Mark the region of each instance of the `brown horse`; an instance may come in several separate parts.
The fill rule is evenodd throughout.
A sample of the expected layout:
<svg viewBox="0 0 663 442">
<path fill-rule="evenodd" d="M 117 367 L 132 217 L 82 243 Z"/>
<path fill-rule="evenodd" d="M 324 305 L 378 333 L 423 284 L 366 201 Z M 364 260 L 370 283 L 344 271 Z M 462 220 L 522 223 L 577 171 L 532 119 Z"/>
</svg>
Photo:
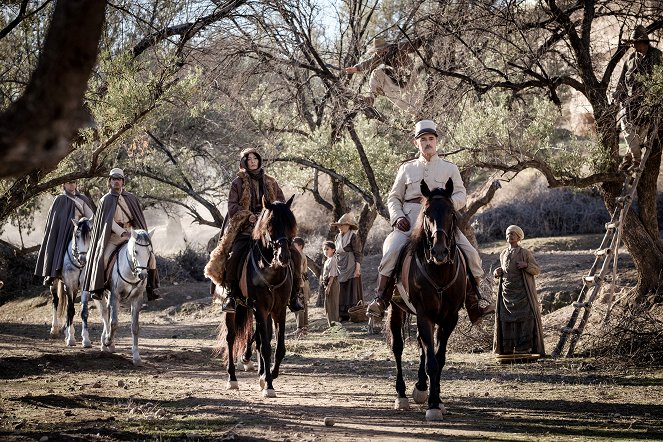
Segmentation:
<svg viewBox="0 0 663 442">
<path fill-rule="evenodd" d="M 422 208 L 405 256 L 401 260 L 400 282 L 405 292 L 401 302 L 392 301 L 387 321 L 391 339 L 391 345 L 397 365 L 396 389 L 398 396 L 395 402 L 395 409 L 409 409 L 401 361 L 404 344 L 403 327 L 407 313 L 416 314 L 420 360 L 417 382 L 413 391 L 413 399 L 418 403 L 423 403 L 428 398 L 427 420 L 441 420 L 444 410 L 440 397 L 440 384 L 441 370 L 445 364 L 447 342 L 458 321 L 458 313 L 464 301 L 467 283 L 467 276 L 464 258 L 456 244 L 455 235 L 457 217 L 451 198 L 453 191 L 453 181 L 449 179 L 444 189 L 440 188 L 430 190 L 425 182 L 421 181 Z M 430 390 L 427 394 L 429 382 Z"/>
<path fill-rule="evenodd" d="M 297 225 L 294 215 L 290 209 L 294 195 L 286 203 L 276 202 L 272 204 L 263 199 L 263 210 L 253 231 L 253 241 L 244 265 L 240 284 L 247 299 L 248 308 L 238 303 L 235 313 L 226 313 L 225 322 L 225 339 L 227 347 L 227 356 L 228 388 L 237 388 L 237 380 L 235 374 L 234 358 L 250 355 L 251 339 L 254 335 L 258 357 L 258 374 L 264 397 L 276 397 L 272 382 L 278 376 L 280 364 L 285 354 L 285 333 L 286 309 L 293 286 L 293 266 L 300 265 L 299 258 L 291 247 L 292 238 L 296 236 Z M 277 340 L 274 363 L 270 370 L 271 356 L 271 342 L 275 326 Z M 255 317 L 255 335 L 252 322 Z"/>
</svg>

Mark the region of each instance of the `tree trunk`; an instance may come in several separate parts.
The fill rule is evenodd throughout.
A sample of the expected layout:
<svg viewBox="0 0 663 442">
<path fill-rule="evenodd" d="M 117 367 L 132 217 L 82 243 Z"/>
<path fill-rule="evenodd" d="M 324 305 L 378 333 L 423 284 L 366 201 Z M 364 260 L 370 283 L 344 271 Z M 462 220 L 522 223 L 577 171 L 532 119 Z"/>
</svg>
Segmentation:
<svg viewBox="0 0 663 442">
<path fill-rule="evenodd" d="M 363 247 L 365 247 L 367 239 L 368 234 L 370 231 L 378 214 L 376 208 L 368 205 L 369 204 L 364 204 L 358 222 L 358 233 Z"/>
<path fill-rule="evenodd" d="M 56 2 L 48 34 L 36 68 L 23 95 L 4 112 L 0 114 L 0 176 L 14 176 L 38 168 L 48 171 L 53 170 L 61 159 L 69 153 L 71 139 L 78 128 L 84 123 L 83 100 L 88 80 L 96 59 L 105 13 L 106 1 L 95 1 L 70 0 Z"/>
<path fill-rule="evenodd" d="M 638 199 L 638 209 L 631 207 L 627 214 L 623 228 L 622 238 L 634 262 L 638 275 L 638 280 L 636 288 L 638 302 L 644 301 L 649 293 L 659 290 L 663 282 L 663 243 L 660 238 L 656 216 L 656 202 L 657 182 L 661 161 L 661 142 L 655 142 L 639 182 L 637 191 Z M 615 167 L 618 159 L 618 143 L 619 137 L 612 113 L 614 109 L 605 107 L 601 108 L 597 105 L 595 111 L 598 134 L 610 157 L 613 161 L 612 167 Z M 600 188 L 605 204 L 611 214 L 615 208 L 615 198 L 619 196 L 622 190 L 622 184 L 616 183 L 604 183 Z"/>
</svg>

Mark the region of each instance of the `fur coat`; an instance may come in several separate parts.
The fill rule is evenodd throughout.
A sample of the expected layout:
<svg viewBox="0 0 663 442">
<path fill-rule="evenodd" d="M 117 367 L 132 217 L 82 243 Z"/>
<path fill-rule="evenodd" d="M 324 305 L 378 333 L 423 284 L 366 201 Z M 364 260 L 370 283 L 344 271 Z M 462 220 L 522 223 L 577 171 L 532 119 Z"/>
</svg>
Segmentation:
<svg viewBox="0 0 663 442">
<path fill-rule="evenodd" d="M 205 276 L 211 279 L 216 285 L 223 286 L 225 281 L 225 272 L 226 262 L 233 243 L 238 234 L 251 227 L 249 217 L 253 214 L 258 215 L 262 209 L 262 195 L 271 202 L 278 201 L 285 201 L 283 193 L 276 180 L 271 176 L 264 174 L 257 192 L 248 173 L 243 169 L 238 172 L 232 183 L 228 201 L 228 222 L 224 232 L 217 246 L 211 253 L 210 258 L 204 270 Z"/>
</svg>

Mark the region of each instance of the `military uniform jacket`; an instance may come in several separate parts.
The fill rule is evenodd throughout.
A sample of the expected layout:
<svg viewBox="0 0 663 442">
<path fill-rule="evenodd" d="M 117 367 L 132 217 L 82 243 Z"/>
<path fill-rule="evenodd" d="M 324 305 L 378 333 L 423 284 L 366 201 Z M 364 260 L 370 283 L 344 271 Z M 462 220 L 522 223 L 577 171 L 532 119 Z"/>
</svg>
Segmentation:
<svg viewBox="0 0 663 442">
<path fill-rule="evenodd" d="M 400 217 L 406 217 L 411 211 L 420 209 L 417 199 L 421 198 L 420 184 L 423 179 L 430 189 L 439 188 L 444 188 L 449 178 L 453 179 L 454 189 L 451 199 L 457 211 L 466 205 L 466 191 L 458 167 L 454 164 L 435 155 L 428 161 L 421 155 L 416 159 L 403 163 L 398 170 L 396 178 L 387 198 L 387 204 L 390 216 L 390 222 L 392 227 Z"/>
<path fill-rule="evenodd" d="M 86 272 L 82 289 L 86 291 L 97 291 L 103 289 L 105 283 L 104 250 L 112 232 L 114 216 L 118 202 L 119 194 L 111 191 L 101 198 L 98 205 L 98 210 L 94 218 L 95 222 L 93 228 L 90 248 L 86 268 Z M 122 196 L 127 204 L 132 218 L 131 223 L 133 228 L 147 230 L 147 225 L 141 208 L 135 195 L 126 191 L 122 191 Z M 158 287 L 158 281 L 155 287 Z"/>
<path fill-rule="evenodd" d="M 652 75 L 653 68 L 657 65 L 663 63 L 663 54 L 659 49 L 650 46 L 645 55 L 642 55 L 637 52 L 631 53 L 624 64 L 617 88 L 613 97 L 622 103 L 625 108 L 628 121 L 635 123 L 638 117 L 646 117 L 643 115 L 639 115 L 641 106 L 643 101 L 643 81 L 642 77 L 648 77 Z"/>
<path fill-rule="evenodd" d="M 63 266 L 64 257 L 74 229 L 73 219 L 78 220 L 84 216 L 91 218 L 93 213 L 91 201 L 86 196 L 79 193 L 71 194 L 64 192 L 55 198 L 49 210 L 44 236 L 39 252 L 35 273 L 39 276 L 49 276 L 54 277 L 59 276 Z"/>
</svg>

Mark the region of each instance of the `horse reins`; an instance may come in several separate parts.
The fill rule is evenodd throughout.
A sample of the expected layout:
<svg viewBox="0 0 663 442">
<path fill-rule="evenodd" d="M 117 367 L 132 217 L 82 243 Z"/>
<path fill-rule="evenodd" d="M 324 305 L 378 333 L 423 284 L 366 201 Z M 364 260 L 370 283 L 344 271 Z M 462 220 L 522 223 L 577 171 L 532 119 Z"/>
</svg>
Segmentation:
<svg viewBox="0 0 663 442">
<path fill-rule="evenodd" d="M 447 284 L 443 287 L 438 286 L 427 271 L 421 262 L 417 253 L 414 253 L 415 257 L 415 261 L 418 267 L 422 274 L 426 279 L 433 287 L 436 291 L 439 297 L 441 297 L 444 291 L 451 287 L 456 281 L 459 275 L 460 270 L 461 266 L 457 263 L 459 254 L 461 256 L 462 264 L 463 268 L 465 265 L 464 258 L 462 253 L 455 253 L 454 262 L 456 265 L 456 271 L 452 280 Z"/>
<path fill-rule="evenodd" d="M 264 284 L 272 291 L 282 286 L 287 280 L 290 273 L 293 273 L 290 265 L 287 266 L 286 274 L 284 278 L 279 284 L 275 285 L 271 285 L 261 273 L 256 261 L 254 253 L 250 253 L 251 257 L 251 262 L 254 269 Z M 275 245 L 280 244 L 281 241 L 288 241 L 288 238 L 284 237 L 280 237 L 272 241 L 270 236 L 268 232 L 265 232 L 264 237 L 273 249 L 276 249 Z M 262 259 L 267 260 L 259 247 L 258 250 Z M 254 249 L 257 244 L 258 243 L 254 244 Z"/>
<path fill-rule="evenodd" d="M 85 256 L 87 254 L 87 250 L 82 252 L 78 251 L 78 245 L 75 236 L 75 230 L 74 234 L 74 238 L 72 238 L 73 246 L 73 256 L 72 253 L 72 247 L 67 247 L 67 253 L 73 265 L 79 270 L 83 268 L 84 265 L 77 256 L 81 255 Z"/>
</svg>

